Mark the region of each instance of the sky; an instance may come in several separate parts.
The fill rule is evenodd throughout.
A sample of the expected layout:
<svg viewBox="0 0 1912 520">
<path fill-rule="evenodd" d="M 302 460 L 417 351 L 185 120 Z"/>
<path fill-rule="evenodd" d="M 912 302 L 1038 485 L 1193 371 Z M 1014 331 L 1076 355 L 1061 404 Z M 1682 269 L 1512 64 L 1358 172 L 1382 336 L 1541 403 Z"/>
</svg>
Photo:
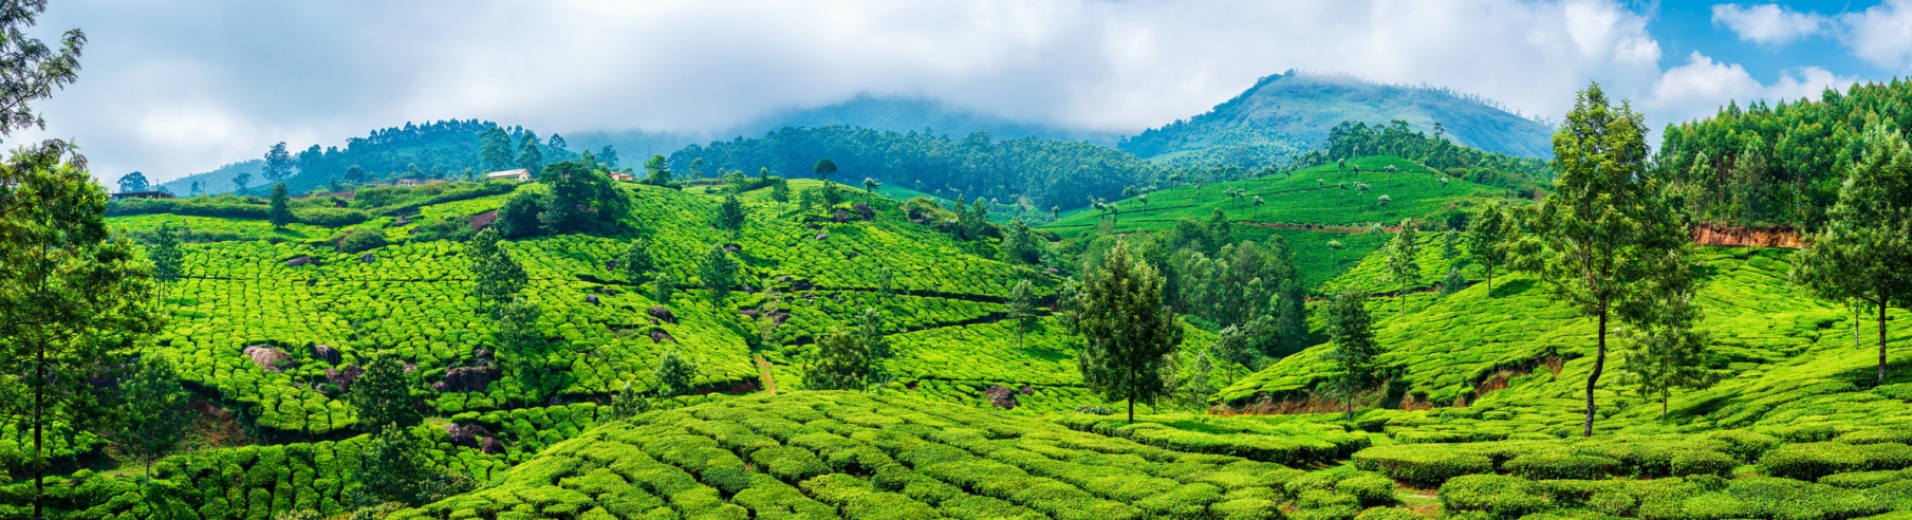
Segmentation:
<svg viewBox="0 0 1912 520">
<path fill-rule="evenodd" d="M 1168 0 L 674 1 L 373 1 L 53 0 L 32 34 L 47 40 L 76 27 L 88 35 L 79 81 L 36 105 L 49 123 L 44 131 L 17 132 L 8 145 L 49 136 L 74 139 L 102 180 L 137 169 L 158 182 L 261 156 L 272 143 L 337 145 L 373 129 L 439 119 L 483 119 L 550 132 L 637 129 L 695 132 L 723 130 L 781 109 L 825 105 L 863 94 L 927 97 L 1008 119 L 1090 130 L 1136 132 L 1204 112 L 1267 76 L 1289 70 L 1351 74 L 1380 82 L 1444 87 L 1495 99 L 1524 114 L 1558 121 L 1579 89 L 1594 81 L 1646 114 L 1653 127 L 1711 114 L 1728 101 L 1797 99 L 1856 82 L 1889 80 L 1912 69 L 1912 0 L 1873 0 L 1742 3 L 1603 0 Z"/>
</svg>

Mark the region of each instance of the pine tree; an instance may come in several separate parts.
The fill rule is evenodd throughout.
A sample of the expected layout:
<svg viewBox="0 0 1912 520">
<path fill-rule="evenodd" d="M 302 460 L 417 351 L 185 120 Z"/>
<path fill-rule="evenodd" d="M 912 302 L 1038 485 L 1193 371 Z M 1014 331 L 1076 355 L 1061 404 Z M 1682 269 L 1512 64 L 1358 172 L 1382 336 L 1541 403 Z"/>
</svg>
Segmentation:
<svg viewBox="0 0 1912 520">
<path fill-rule="evenodd" d="M 1657 400 L 1661 405 L 1661 419 L 1666 420 L 1671 391 L 1682 388 L 1699 389 L 1712 385 L 1716 378 L 1705 365 L 1711 339 L 1707 334 L 1692 327 L 1702 319 L 1701 310 L 1691 302 L 1695 288 L 1689 282 L 1673 284 L 1672 293 L 1654 295 L 1655 304 L 1648 306 L 1641 324 L 1623 336 L 1627 340 L 1628 348 L 1620 353 L 1623 383 L 1632 385 L 1641 396 Z"/>
<path fill-rule="evenodd" d="M 1451 267 L 1441 283 L 1441 294 L 1444 296 L 1453 294 L 1461 290 L 1465 283 L 1458 267 Z"/>
<path fill-rule="evenodd" d="M 168 221 L 157 228 L 154 241 L 148 255 L 154 264 L 151 275 L 163 299 L 164 288 L 183 277 L 183 254 L 179 247 L 178 232 Z"/>
<path fill-rule="evenodd" d="M 369 363 L 366 372 L 351 384 L 345 400 L 355 410 L 360 431 L 375 432 L 387 427 L 406 428 L 420 424 L 424 418 L 419 409 L 420 399 L 412 392 L 418 385 L 415 377 L 394 357 L 382 356 Z"/>
<path fill-rule="evenodd" d="M 855 332 L 855 339 L 866 353 L 870 372 L 868 382 L 881 385 L 889 378 L 885 368 L 886 362 L 893 357 L 893 350 L 883 331 L 882 324 L 882 313 L 873 307 L 865 307 L 859 315 Z"/>
<path fill-rule="evenodd" d="M 1355 396 L 1371 383 L 1374 358 L 1380 353 L 1372 329 L 1372 321 L 1365 305 L 1366 295 L 1351 290 L 1336 295 L 1329 305 L 1328 314 L 1328 330 L 1333 346 L 1325 356 L 1338 370 L 1330 382 L 1335 391 L 1344 397 L 1347 404 L 1346 412 L 1348 420 L 1353 418 Z"/>
<path fill-rule="evenodd" d="M 525 170 L 537 178 L 541 182 L 545 182 L 541 173 L 544 159 L 536 133 L 526 131 L 519 145 L 519 153 L 516 158 L 517 166 Z"/>
<path fill-rule="evenodd" d="M 612 406 L 613 416 L 619 420 L 625 420 L 647 412 L 652 406 L 649 399 L 637 393 L 630 383 L 626 382 L 612 400 Z"/>
<path fill-rule="evenodd" d="M 1388 246 L 1388 271 L 1390 276 L 1401 288 L 1398 294 L 1400 300 L 1401 312 L 1405 313 L 1405 304 L 1409 292 L 1420 279 L 1420 267 L 1416 258 L 1419 248 L 1416 238 L 1415 223 L 1412 219 L 1404 219 L 1400 225 L 1399 230 Z"/>
<path fill-rule="evenodd" d="M 1444 233 L 1443 238 L 1442 258 L 1446 260 L 1454 260 L 1459 256 L 1458 247 L 1460 240 L 1460 233 L 1458 229 L 1450 228 Z"/>
<path fill-rule="evenodd" d="M 1088 344 L 1079 356 L 1079 367 L 1089 388 L 1108 399 L 1127 400 L 1129 422 L 1133 423 L 1134 401 L 1158 397 L 1165 389 L 1160 375 L 1165 358 L 1183 340 L 1179 320 L 1165 304 L 1162 293 L 1163 279 L 1150 265 L 1129 255 L 1127 243 L 1117 243 L 1103 264 L 1089 279 L 1080 302 L 1078 324 Z"/>
<path fill-rule="evenodd" d="M 743 204 L 733 192 L 727 195 L 719 207 L 715 222 L 720 229 L 728 230 L 734 236 L 740 233 L 746 221 L 746 213 Z"/>
<path fill-rule="evenodd" d="M 675 288 L 674 286 L 675 280 L 667 271 L 660 271 L 652 281 L 652 290 L 650 297 L 654 302 L 660 305 L 665 305 L 669 303 Z"/>
<path fill-rule="evenodd" d="M 363 495 L 357 501 L 362 507 L 392 502 L 408 505 L 421 505 L 425 482 L 433 476 L 424 454 L 426 446 L 404 427 L 392 425 L 379 428 L 363 452 L 363 466 L 355 480 L 360 483 Z"/>
<path fill-rule="evenodd" d="M 293 217 L 288 207 L 289 203 L 286 185 L 282 182 L 274 185 L 271 191 L 270 205 L 268 213 L 269 221 L 275 229 L 282 230 L 291 222 Z"/>
</svg>

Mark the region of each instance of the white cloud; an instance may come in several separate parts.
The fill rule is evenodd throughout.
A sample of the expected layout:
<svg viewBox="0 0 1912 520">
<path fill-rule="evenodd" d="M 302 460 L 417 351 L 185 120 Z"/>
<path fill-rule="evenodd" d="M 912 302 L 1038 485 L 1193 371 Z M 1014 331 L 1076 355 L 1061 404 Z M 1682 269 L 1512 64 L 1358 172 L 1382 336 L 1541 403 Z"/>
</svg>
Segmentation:
<svg viewBox="0 0 1912 520">
<path fill-rule="evenodd" d="M 1831 19 L 1823 15 L 1795 11 L 1776 4 L 1767 4 L 1743 7 L 1738 4 L 1717 4 L 1712 7 L 1712 22 L 1716 25 L 1722 25 L 1735 32 L 1740 40 L 1766 45 L 1781 45 L 1827 31 L 1833 26 Z"/>
<path fill-rule="evenodd" d="M 1696 51 L 1689 55 L 1687 63 L 1668 70 L 1654 86 L 1643 107 L 1662 121 L 1675 122 L 1712 115 L 1719 107 L 1733 101 L 1745 104 L 1755 100 L 1780 101 L 1795 101 L 1801 98 L 1817 99 L 1826 87 L 1842 89 L 1856 82 L 1854 78 L 1840 77 L 1820 67 L 1803 67 L 1787 70 L 1771 85 L 1764 85 L 1749 74 L 1740 64 L 1719 63 Z"/>
<path fill-rule="evenodd" d="M 156 4 L 134 0 L 74 0 L 52 4 L 39 32 L 82 26 L 91 37 L 79 83 L 42 104 L 54 135 L 79 137 L 102 176 L 136 169 L 167 179 L 259 155 L 273 142 L 341 144 L 344 138 L 407 121 L 477 117 L 549 131 L 634 128 L 700 130 L 720 129 L 790 106 L 828 104 L 862 93 L 922 95 L 1014 119 L 1105 130 L 1135 131 L 1199 113 L 1245 89 L 1259 77 L 1290 69 L 1349 73 L 1382 82 L 1444 86 L 1497 99 L 1525 113 L 1558 116 L 1570 106 L 1575 91 L 1595 79 L 1616 95 L 1642 100 L 1661 84 L 1660 49 L 1643 16 L 1612 0 L 1375 0 L 1217 1 L 985 0 L 762 2 L 521 2 L 397 3 L 357 0 L 318 3 Z"/>
<path fill-rule="evenodd" d="M 1843 15 L 1840 20 L 1848 28 L 1846 42 L 1856 56 L 1882 68 L 1901 71 L 1912 69 L 1912 0 L 1887 0 L 1862 12 Z"/>
</svg>

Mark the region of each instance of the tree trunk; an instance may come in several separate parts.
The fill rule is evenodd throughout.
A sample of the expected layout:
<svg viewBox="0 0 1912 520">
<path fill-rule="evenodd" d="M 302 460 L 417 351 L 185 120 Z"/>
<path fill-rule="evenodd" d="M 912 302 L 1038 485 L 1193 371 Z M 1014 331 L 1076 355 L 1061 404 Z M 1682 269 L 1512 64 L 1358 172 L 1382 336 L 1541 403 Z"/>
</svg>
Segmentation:
<svg viewBox="0 0 1912 520">
<path fill-rule="evenodd" d="M 1859 333 L 1860 335 L 1860 320 L 1861 314 L 1859 309 L 1855 303 L 1849 302 L 1850 307 L 1853 312 L 1853 325 L 1854 337 L 1853 344 L 1855 350 L 1861 347 Z"/>
<path fill-rule="evenodd" d="M 1127 382 L 1128 386 L 1127 412 L 1128 416 L 1128 423 L 1134 424 L 1134 407 L 1135 395 L 1136 371 L 1132 364 L 1129 368 L 1129 377 Z"/>
<path fill-rule="evenodd" d="M 34 520 L 39 520 L 45 518 L 42 507 L 44 489 L 43 484 L 44 470 L 43 447 L 44 397 L 46 381 L 45 366 L 45 344 L 40 343 L 36 352 L 36 374 L 34 384 L 33 432 L 34 436 L 34 451 L 30 462 L 34 481 L 34 493 L 32 507 Z"/>
<path fill-rule="evenodd" d="M 1663 422 L 1667 420 L 1668 414 L 1668 403 L 1669 397 L 1666 392 L 1662 391 L 1661 396 L 1662 411 L 1661 420 Z"/>
<path fill-rule="evenodd" d="M 1606 339 L 1608 316 L 1607 310 L 1602 309 L 1598 315 L 1597 350 L 1594 365 L 1586 383 L 1586 405 L 1585 418 L 1583 426 L 1583 437 L 1592 437 L 1596 409 L 1594 392 L 1597 381 L 1603 370 L 1606 351 Z"/>
<path fill-rule="evenodd" d="M 1485 267 L 1487 286 L 1488 298 L 1492 298 L 1492 291 L 1493 269 L 1491 265 Z"/>
<path fill-rule="evenodd" d="M 1879 357 L 1878 372 L 1877 376 L 1879 384 L 1883 385 L 1886 377 L 1887 365 L 1887 305 L 1889 298 L 1887 294 L 1882 294 L 1878 307 Z"/>
</svg>

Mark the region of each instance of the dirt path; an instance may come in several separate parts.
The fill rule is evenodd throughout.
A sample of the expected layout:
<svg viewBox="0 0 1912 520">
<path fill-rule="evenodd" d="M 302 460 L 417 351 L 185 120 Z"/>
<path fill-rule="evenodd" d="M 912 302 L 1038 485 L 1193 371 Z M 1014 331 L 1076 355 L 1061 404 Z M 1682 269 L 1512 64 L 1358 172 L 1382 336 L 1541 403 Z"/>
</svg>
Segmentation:
<svg viewBox="0 0 1912 520">
<path fill-rule="evenodd" d="M 775 395 L 777 391 L 772 372 L 772 368 L 765 358 L 760 355 L 752 355 L 760 371 L 762 385 L 765 391 L 770 394 Z"/>
</svg>

